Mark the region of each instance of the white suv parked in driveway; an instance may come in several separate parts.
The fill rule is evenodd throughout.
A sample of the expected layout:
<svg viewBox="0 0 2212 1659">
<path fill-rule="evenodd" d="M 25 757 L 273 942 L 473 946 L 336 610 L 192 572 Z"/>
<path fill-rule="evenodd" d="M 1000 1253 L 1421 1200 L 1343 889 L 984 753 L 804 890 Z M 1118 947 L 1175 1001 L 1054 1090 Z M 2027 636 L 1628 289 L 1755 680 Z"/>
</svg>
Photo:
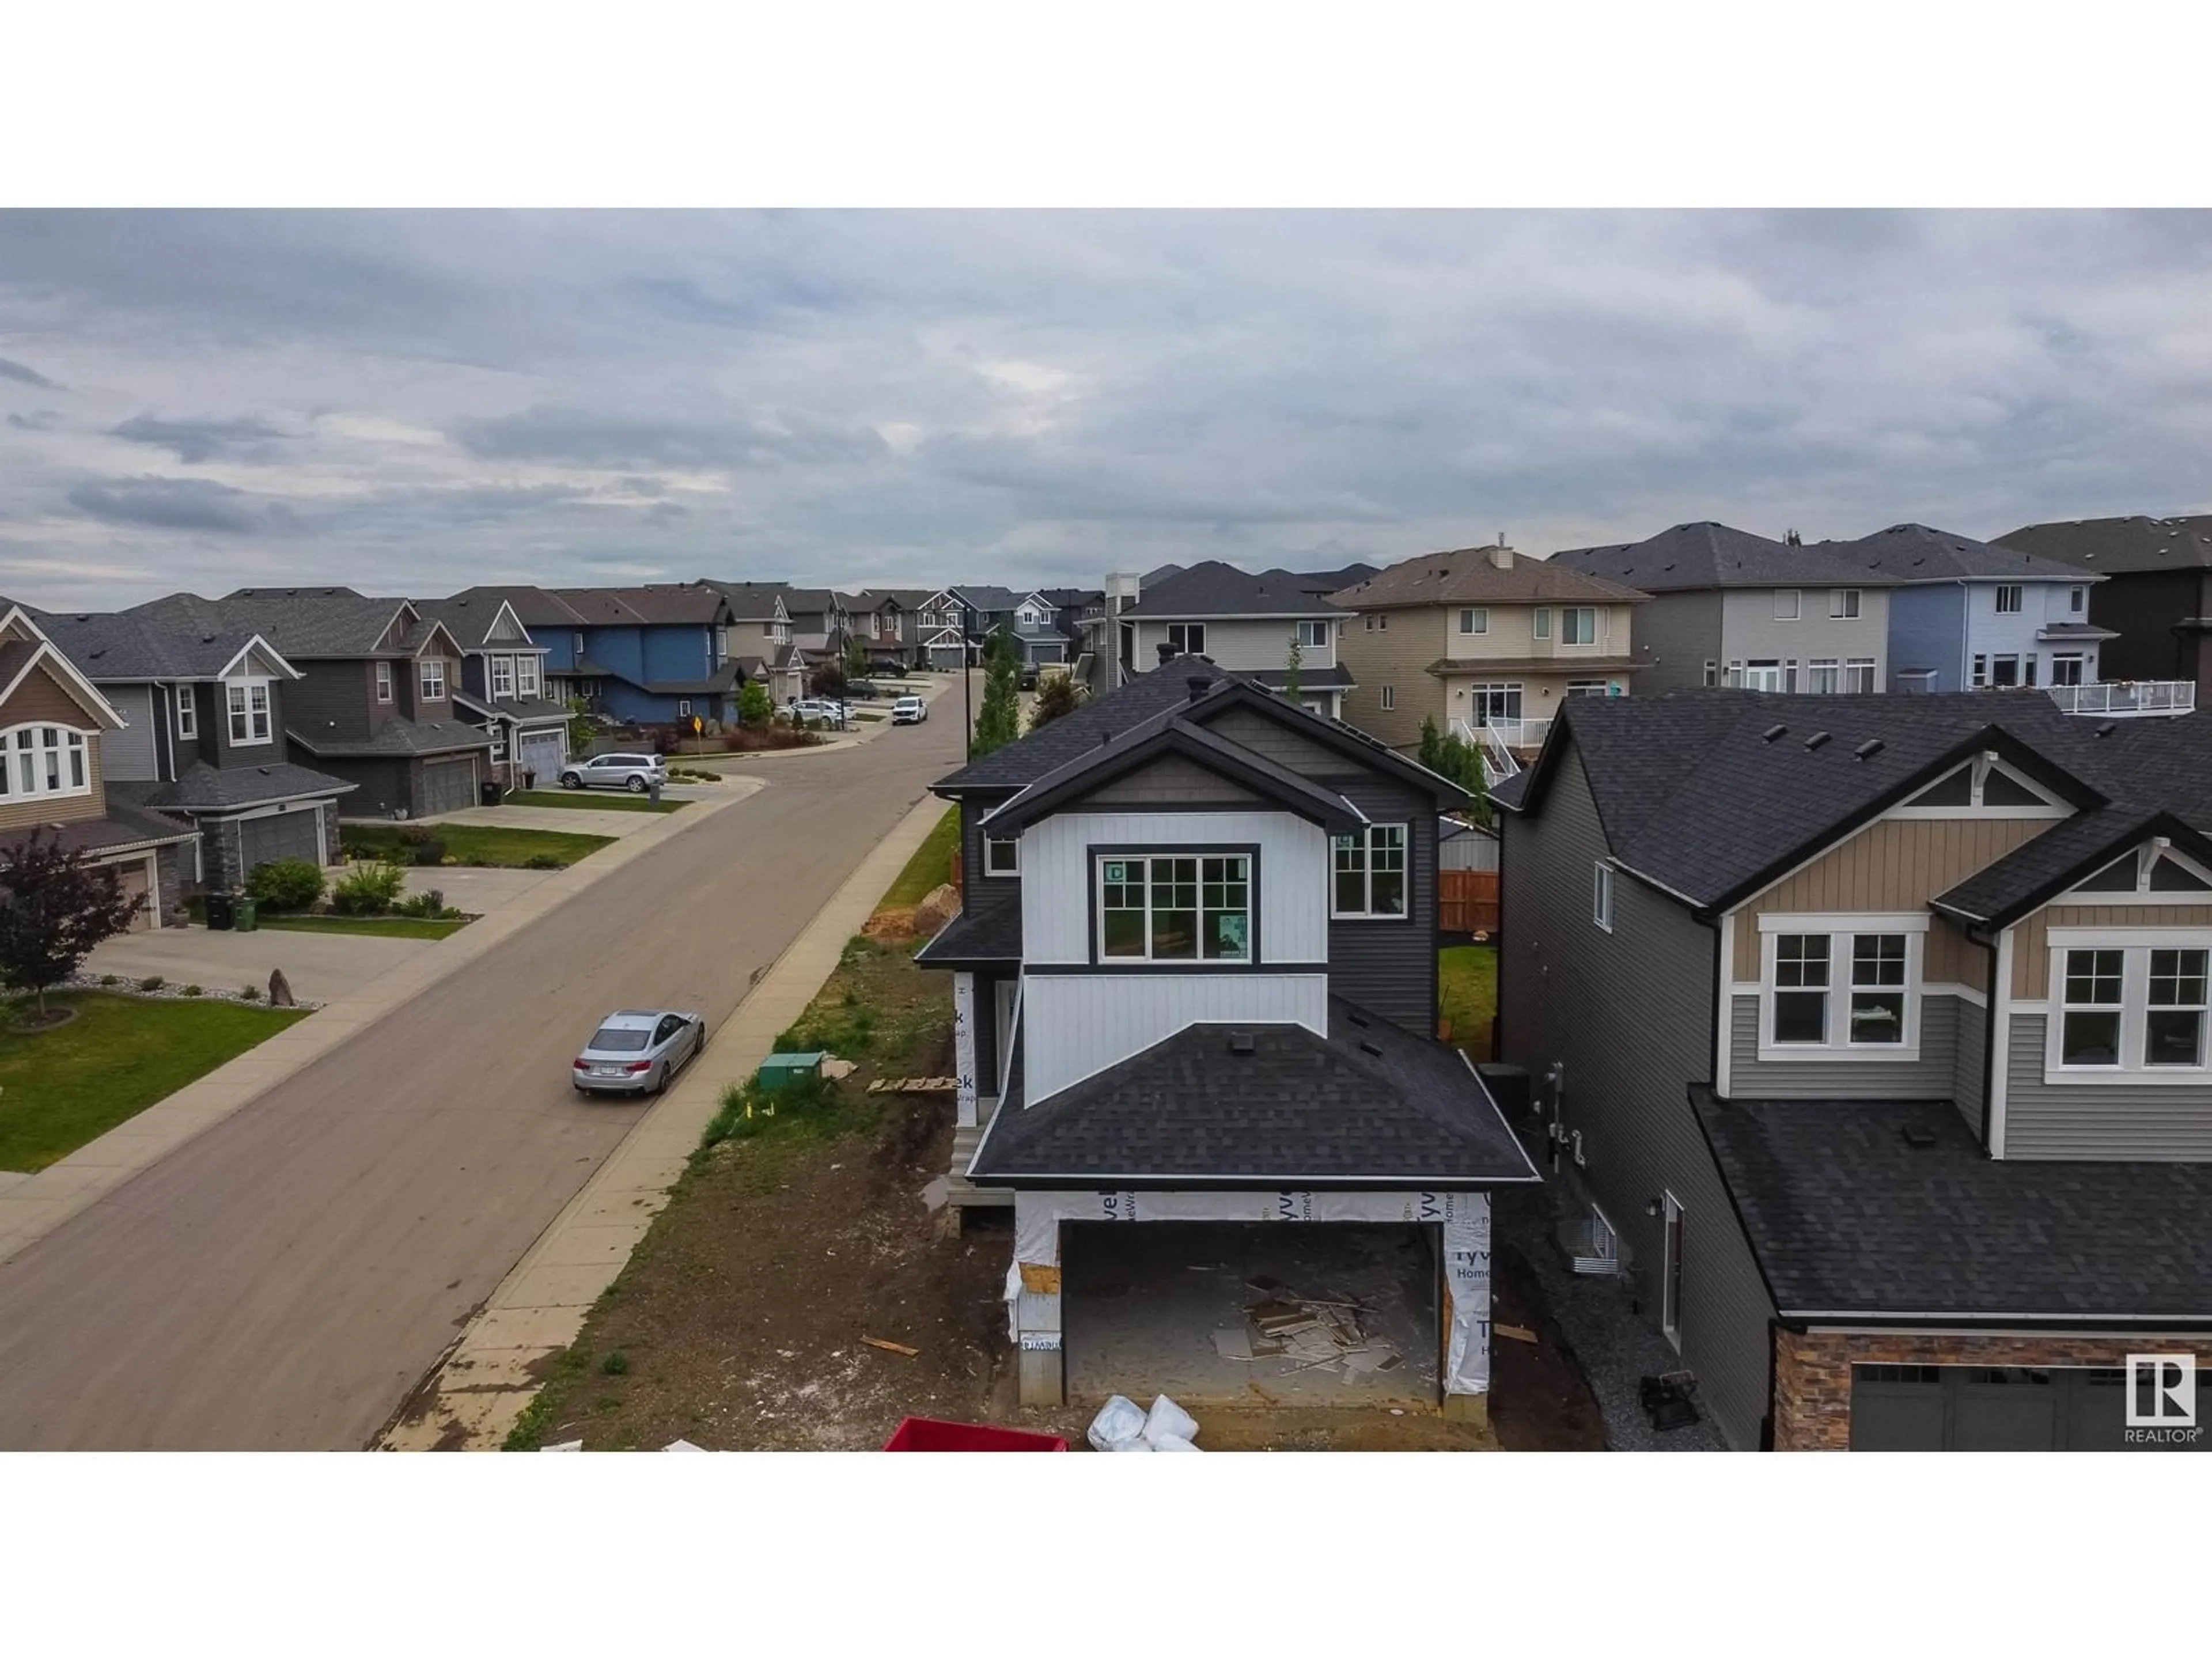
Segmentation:
<svg viewBox="0 0 2212 1659">
<path fill-rule="evenodd" d="M 668 781 L 665 760 L 658 755 L 617 752 L 571 762 L 559 775 L 562 788 L 606 787 L 626 789 L 634 793 L 645 793 L 654 781 L 665 788 Z"/>
</svg>

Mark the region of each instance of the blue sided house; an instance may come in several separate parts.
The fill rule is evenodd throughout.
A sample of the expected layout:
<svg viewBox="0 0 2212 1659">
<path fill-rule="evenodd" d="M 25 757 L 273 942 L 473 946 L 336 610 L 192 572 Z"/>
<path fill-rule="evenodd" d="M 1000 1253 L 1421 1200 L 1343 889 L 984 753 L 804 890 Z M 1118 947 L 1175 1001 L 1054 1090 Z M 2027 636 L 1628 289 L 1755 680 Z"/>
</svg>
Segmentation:
<svg viewBox="0 0 2212 1659">
<path fill-rule="evenodd" d="M 454 599 L 504 599 L 544 653 L 546 695 L 556 701 L 582 700 L 593 712 L 644 726 L 732 720 L 742 674 L 731 653 L 731 605 L 720 592 L 695 586 L 651 585 L 641 586 L 549 589 L 519 587 L 471 588 Z"/>
</svg>

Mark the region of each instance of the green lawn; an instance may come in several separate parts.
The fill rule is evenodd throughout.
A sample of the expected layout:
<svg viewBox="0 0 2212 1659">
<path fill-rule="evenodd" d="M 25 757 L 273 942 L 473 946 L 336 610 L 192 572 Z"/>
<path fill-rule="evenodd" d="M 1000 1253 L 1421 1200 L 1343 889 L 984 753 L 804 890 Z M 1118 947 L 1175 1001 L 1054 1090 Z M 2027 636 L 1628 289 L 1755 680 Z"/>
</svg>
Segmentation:
<svg viewBox="0 0 2212 1659">
<path fill-rule="evenodd" d="M 547 854 L 566 866 L 611 843 L 613 837 L 584 834 L 468 824 L 434 824 L 422 827 L 445 845 L 446 854 L 460 865 L 484 867 L 526 867 L 533 857 Z M 398 826 L 347 825 L 341 833 L 343 846 L 404 863 L 413 863 L 413 849 L 402 841 Z"/>
<path fill-rule="evenodd" d="M 535 807 L 640 812 L 673 812 L 689 803 L 682 800 L 663 800 L 656 804 L 646 796 L 599 790 L 516 791 L 504 797 L 503 805 Z"/>
<path fill-rule="evenodd" d="M 950 881 L 952 856 L 959 843 L 959 808 L 950 808 L 879 902 L 882 907 L 917 905 L 931 890 Z"/>
<path fill-rule="evenodd" d="M 89 992 L 50 993 L 48 1006 L 76 1006 L 79 1018 L 65 1026 L 28 1036 L 0 1027 L 0 1170 L 30 1172 L 43 1169 L 297 1020 L 307 1011 L 277 1011 L 222 1000 L 138 999 Z M 9 1020 L 30 1004 L 9 1004 Z"/>
<path fill-rule="evenodd" d="M 1445 949 L 1439 953 L 1440 974 L 1439 998 L 1441 1017 L 1449 1023 L 1452 1042 L 1479 1060 L 1490 1058 L 1491 1033 L 1497 1012 L 1497 948 L 1490 945 L 1470 945 Z"/>
<path fill-rule="evenodd" d="M 258 921 L 263 930 L 294 931 L 421 939 L 442 939 L 468 924 L 465 919 L 447 920 L 422 917 L 378 917 L 322 915 L 272 915 L 263 912 Z"/>
</svg>

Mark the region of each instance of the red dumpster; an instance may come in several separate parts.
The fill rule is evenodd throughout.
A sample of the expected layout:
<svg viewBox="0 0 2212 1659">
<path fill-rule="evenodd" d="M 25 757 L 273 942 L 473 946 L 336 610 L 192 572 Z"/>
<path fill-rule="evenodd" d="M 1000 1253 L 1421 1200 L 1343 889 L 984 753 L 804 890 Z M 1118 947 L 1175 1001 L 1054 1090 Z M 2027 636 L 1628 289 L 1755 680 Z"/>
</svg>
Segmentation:
<svg viewBox="0 0 2212 1659">
<path fill-rule="evenodd" d="M 921 1418 L 905 1418 L 883 1448 L 886 1451 L 915 1452 L 975 1452 L 1024 1451 L 1065 1452 L 1069 1449 L 1066 1438 L 1012 1430 Z"/>
</svg>

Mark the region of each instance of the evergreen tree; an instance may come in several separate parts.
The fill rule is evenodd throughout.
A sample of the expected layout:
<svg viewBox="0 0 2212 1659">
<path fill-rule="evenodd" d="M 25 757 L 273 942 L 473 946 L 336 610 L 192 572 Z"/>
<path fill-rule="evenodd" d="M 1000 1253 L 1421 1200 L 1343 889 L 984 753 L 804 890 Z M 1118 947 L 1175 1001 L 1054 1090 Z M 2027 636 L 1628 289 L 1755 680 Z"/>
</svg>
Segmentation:
<svg viewBox="0 0 2212 1659">
<path fill-rule="evenodd" d="M 1286 672 L 1284 690 L 1285 696 L 1294 702 L 1300 700 L 1302 690 L 1301 677 L 1302 661 L 1302 649 L 1297 632 L 1294 629 L 1289 645 L 1286 659 Z"/>
<path fill-rule="evenodd" d="M 1016 740 L 1019 734 L 1019 662 L 1012 639 L 1001 631 L 992 635 L 984 650 L 986 682 L 972 742 L 973 757 L 979 758 Z"/>
<path fill-rule="evenodd" d="M 1071 675 L 1057 674 L 1042 679 L 1030 713 L 1029 729 L 1033 732 L 1053 720 L 1074 711 L 1082 701 L 1079 689 Z"/>
</svg>

